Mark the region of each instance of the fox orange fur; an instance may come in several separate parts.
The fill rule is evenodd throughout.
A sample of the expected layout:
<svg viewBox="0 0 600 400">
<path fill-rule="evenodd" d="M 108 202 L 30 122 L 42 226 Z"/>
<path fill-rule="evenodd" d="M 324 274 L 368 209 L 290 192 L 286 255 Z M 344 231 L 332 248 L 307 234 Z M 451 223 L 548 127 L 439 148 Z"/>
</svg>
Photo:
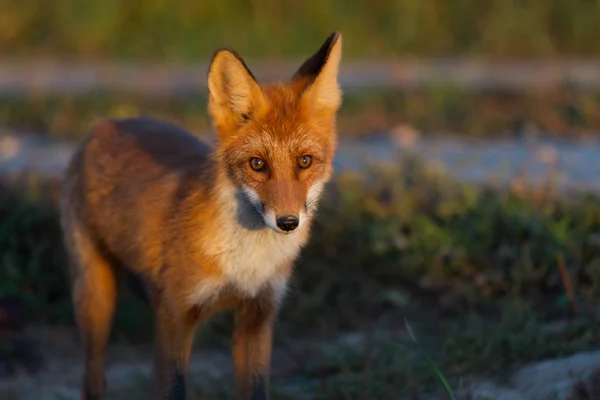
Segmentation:
<svg viewBox="0 0 600 400">
<path fill-rule="evenodd" d="M 104 353 L 111 328 L 121 272 L 128 272 L 140 279 L 154 312 L 156 343 L 155 368 L 157 399 L 183 400 L 186 396 L 186 377 L 196 324 L 218 311 L 229 309 L 234 312 L 233 355 L 238 399 L 268 399 L 273 326 L 296 258 L 309 237 L 310 225 L 324 184 L 330 179 L 336 146 L 335 118 L 342 99 L 337 77 L 342 51 L 342 35 L 335 31 L 286 83 L 259 84 L 238 54 L 228 48 L 215 52 L 208 74 L 209 110 L 218 137 L 214 149 L 175 125 L 147 118 L 107 119 L 96 124 L 72 157 L 65 174 L 61 202 L 61 221 L 72 270 L 74 309 L 85 352 L 85 365 L 82 399 L 101 399 L 105 396 Z"/>
</svg>

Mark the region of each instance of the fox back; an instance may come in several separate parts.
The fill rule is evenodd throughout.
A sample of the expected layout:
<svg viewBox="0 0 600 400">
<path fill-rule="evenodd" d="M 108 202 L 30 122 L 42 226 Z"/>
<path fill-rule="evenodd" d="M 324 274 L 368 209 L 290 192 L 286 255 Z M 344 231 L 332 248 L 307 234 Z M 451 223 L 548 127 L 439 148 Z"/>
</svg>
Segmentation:
<svg viewBox="0 0 600 400">
<path fill-rule="evenodd" d="M 234 352 L 239 399 L 267 392 L 272 322 L 285 292 L 294 261 L 308 239 L 310 227 L 323 187 L 330 178 L 336 147 L 335 116 L 342 100 L 337 78 L 341 52 L 341 35 L 334 32 L 313 56 L 306 60 L 289 81 L 284 83 L 259 84 L 239 55 L 230 49 L 218 50 L 213 57 L 208 76 L 209 110 L 217 136 L 216 146 L 212 147 L 175 125 L 149 118 L 107 119 L 97 123 L 75 152 L 65 174 L 61 204 L 61 221 L 72 267 L 74 308 L 86 351 L 86 364 L 83 399 L 100 398 L 105 392 L 102 354 L 108 338 L 121 271 L 129 271 L 140 278 L 156 314 L 157 348 L 156 368 L 158 396 L 185 399 L 185 378 L 194 329 L 199 320 L 225 308 L 232 308 L 236 316 Z"/>
</svg>

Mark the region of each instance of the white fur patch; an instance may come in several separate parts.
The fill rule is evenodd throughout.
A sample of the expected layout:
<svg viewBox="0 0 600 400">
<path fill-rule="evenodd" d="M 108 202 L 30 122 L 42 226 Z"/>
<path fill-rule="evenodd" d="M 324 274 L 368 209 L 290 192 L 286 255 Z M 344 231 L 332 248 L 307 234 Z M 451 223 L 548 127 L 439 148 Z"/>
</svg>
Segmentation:
<svg viewBox="0 0 600 400">
<path fill-rule="evenodd" d="M 266 225 L 277 234 L 288 234 L 288 232 L 285 232 L 280 229 L 277 225 L 277 219 L 275 214 L 273 210 L 268 210 L 262 214 L 263 219 Z"/>
<path fill-rule="evenodd" d="M 293 261 L 308 237 L 303 229 L 298 228 L 289 234 L 278 233 L 264 225 L 261 229 L 249 229 L 239 224 L 235 218 L 239 211 L 233 188 L 229 187 L 220 189 L 220 203 L 227 205 L 220 210 L 220 228 L 210 240 L 202 244 L 209 256 L 216 256 L 219 261 L 219 266 L 225 278 L 220 284 L 208 280 L 200 283 L 189 300 L 197 304 L 209 301 L 225 286 L 230 285 L 249 297 L 255 297 L 260 291 L 270 287 L 274 292 L 275 300 L 280 301 L 284 296 L 287 285 L 287 278 L 281 274 L 279 268 Z"/>
<path fill-rule="evenodd" d="M 218 278 L 209 277 L 203 279 L 196 287 L 192 294 L 189 298 L 190 303 L 199 305 L 202 304 L 209 304 L 214 301 L 222 289 L 224 284 L 222 280 Z"/>
<path fill-rule="evenodd" d="M 273 279 L 271 283 L 274 294 L 274 299 L 277 304 L 280 305 L 284 298 L 287 292 L 288 284 L 288 278 L 279 274 L 278 276 Z"/>
<path fill-rule="evenodd" d="M 319 199 L 323 191 L 325 185 L 325 181 L 316 181 L 309 189 L 307 195 L 307 203 L 310 203 Z"/>
<path fill-rule="evenodd" d="M 307 217 L 312 218 L 315 212 L 320 198 L 326 183 L 326 181 L 316 181 L 308 190 L 306 203 L 307 205 Z"/>
<path fill-rule="evenodd" d="M 221 268 L 228 281 L 248 296 L 253 297 L 262 289 L 274 279 L 280 280 L 277 268 L 295 259 L 298 254 L 303 243 L 302 235 L 297 234 L 280 234 L 266 228 L 259 231 L 243 231 L 239 229 L 235 230 L 232 235 L 233 241 L 236 245 L 230 247 L 229 251 L 220 253 Z"/>
</svg>

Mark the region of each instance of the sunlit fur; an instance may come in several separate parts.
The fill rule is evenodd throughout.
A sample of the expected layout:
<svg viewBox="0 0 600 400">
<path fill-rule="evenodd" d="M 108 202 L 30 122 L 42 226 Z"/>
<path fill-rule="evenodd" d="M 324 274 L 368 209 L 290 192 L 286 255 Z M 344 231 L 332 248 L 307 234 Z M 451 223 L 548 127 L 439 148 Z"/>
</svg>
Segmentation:
<svg viewBox="0 0 600 400">
<path fill-rule="evenodd" d="M 217 136 L 217 145 L 212 148 L 180 128 L 169 123 L 148 118 L 112 119 L 98 122 L 75 153 L 66 171 L 61 202 L 61 220 L 73 273 L 73 298 L 76 317 L 86 352 L 83 399 L 101 399 L 104 393 L 103 355 L 115 309 L 119 271 L 128 271 L 142 280 L 154 310 L 157 351 L 155 363 L 157 398 L 184 399 L 185 378 L 195 328 L 200 321 L 223 309 L 232 309 L 236 320 L 233 336 L 233 355 L 239 399 L 263 399 L 268 391 L 273 322 L 285 294 L 293 263 L 308 240 L 311 222 L 324 186 L 330 178 L 336 146 L 335 117 L 342 100 L 337 78 L 341 54 L 341 34 L 335 33 L 302 65 L 289 82 L 259 85 L 237 53 L 227 49 L 218 51 L 213 58 L 208 76 L 209 110 Z M 280 216 L 295 216 L 299 223 L 295 229 L 281 229 L 277 221 Z M 263 171 L 255 171 L 249 161 L 256 157 L 267 163 Z M 310 155 L 312 162 L 308 168 L 300 168 L 298 159 Z"/>
</svg>

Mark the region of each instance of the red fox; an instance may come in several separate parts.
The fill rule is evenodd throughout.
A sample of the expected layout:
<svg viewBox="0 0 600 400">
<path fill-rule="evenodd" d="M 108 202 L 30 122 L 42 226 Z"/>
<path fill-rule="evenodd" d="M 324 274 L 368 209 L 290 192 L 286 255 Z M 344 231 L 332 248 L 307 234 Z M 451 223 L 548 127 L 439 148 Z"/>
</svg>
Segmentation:
<svg viewBox="0 0 600 400">
<path fill-rule="evenodd" d="M 337 76 L 342 53 L 342 35 L 334 31 L 315 54 L 306 60 L 287 83 L 259 84 L 240 56 L 233 49 L 219 49 L 213 56 L 208 73 L 209 111 L 218 139 L 214 149 L 173 124 L 148 118 L 106 119 L 96 123 L 72 157 L 65 173 L 60 203 L 62 227 L 70 262 L 74 311 L 86 355 L 82 399 L 101 399 L 105 396 L 104 353 L 111 328 L 120 278 L 125 271 L 140 279 L 155 316 L 155 371 L 157 399 L 186 399 L 186 378 L 196 325 L 214 313 L 227 309 L 234 311 L 233 354 L 237 399 L 268 399 L 273 327 L 296 258 L 308 239 L 310 227 L 323 188 L 333 172 L 332 160 L 337 148 L 336 117 L 342 98 Z"/>
</svg>

